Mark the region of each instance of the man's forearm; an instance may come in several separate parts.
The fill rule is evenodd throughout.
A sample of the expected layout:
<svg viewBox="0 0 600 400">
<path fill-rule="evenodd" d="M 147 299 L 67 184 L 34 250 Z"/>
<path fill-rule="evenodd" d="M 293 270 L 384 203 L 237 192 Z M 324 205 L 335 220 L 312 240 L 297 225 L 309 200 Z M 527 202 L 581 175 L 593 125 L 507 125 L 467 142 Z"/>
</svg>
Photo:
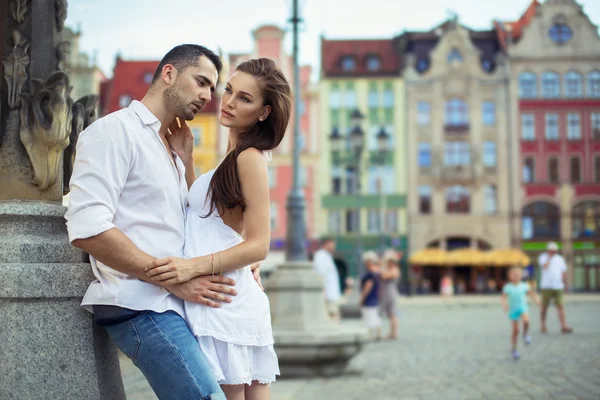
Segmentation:
<svg viewBox="0 0 600 400">
<path fill-rule="evenodd" d="M 145 267 L 149 265 L 155 258 L 136 247 L 126 235 L 116 228 L 114 228 L 95 236 L 84 239 L 77 239 L 72 242 L 74 246 L 79 248 L 92 256 L 97 260 L 110 267 L 120 272 L 145 281 L 156 284 L 156 282 L 152 282 L 146 274 Z"/>
</svg>

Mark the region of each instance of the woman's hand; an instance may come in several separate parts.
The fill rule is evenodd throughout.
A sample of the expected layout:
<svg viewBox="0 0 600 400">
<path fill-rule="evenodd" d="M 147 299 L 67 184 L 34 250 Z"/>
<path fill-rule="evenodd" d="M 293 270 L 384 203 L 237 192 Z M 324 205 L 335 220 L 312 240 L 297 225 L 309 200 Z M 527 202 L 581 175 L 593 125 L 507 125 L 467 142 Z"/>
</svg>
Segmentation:
<svg viewBox="0 0 600 400">
<path fill-rule="evenodd" d="M 251 266 L 251 270 L 253 274 L 253 276 L 255 280 L 258 284 L 260 288 L 264 291 L 264 288 L 261 281 L 260 270 L 260 263 L 256 263 Z"/>
<path fill-rule="evenodd" d="M 194 137 L 186 121 L 180 118 L 175 118 L 169 127 L 170 134 L 166 136 L 167 139 L 171 148 L 182 160 L 185 166 L 193 161 L 193 157 Z"/>
<path fill-rule="evenodd" d="M 197 265 L 197 261 L 194 259 L 184 259 L 176 257 L 168 257 L 153 261 L 147 268 L 146 266 L 147 275 L 154 282 L 159 282 L 165 285 L 172 285 L 184 283 L 202 274 Z"/>
</svg>

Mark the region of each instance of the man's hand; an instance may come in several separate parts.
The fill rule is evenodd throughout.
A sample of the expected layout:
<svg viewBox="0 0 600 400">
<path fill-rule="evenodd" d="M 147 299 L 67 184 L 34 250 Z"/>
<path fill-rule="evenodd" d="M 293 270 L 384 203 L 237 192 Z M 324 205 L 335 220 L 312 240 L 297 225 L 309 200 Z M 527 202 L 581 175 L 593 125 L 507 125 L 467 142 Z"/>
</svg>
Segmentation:
<svg viewBox="0 0 600 400">
<path fill-rule="evenodd" d="M 162 285 L 172 285 L 184 283 L 200 275 L 195 259 L 184 259 L 176 257 L 168 257 L 166 258 L 154 260 L 150 265 L 146 267 L 147 275 L 153 282 Z"/>
<path fill-rule="evenodd" d="M 264 291 L 264 287 L 262 285 L 260 273 L 260 263 L 256 263 L 251 266 L 251 270 L 253 274 L 253 276 L 255 280 L 263 291 Z"/>
<path fill-rule="evenodd" d="M 215 308 L 220 308 L 222 302 L 231 302 L 231 296 L 237 295 L 236 290 L 230 286 L 235 286 L 235 281 L 222 275 L 214 276 L 201 276 L 184 283 L 166 287 L 171 293 L 183 300 L 200 304 Z"/>
</svg>

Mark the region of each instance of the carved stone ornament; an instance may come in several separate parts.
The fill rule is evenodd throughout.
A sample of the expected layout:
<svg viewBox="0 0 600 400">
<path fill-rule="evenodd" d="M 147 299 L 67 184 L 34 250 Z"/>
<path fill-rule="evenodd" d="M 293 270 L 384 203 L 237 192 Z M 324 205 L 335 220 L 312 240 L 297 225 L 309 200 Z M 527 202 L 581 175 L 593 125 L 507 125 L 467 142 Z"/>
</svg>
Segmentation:
<svg viewBox="0 0 600 400">
<path fill-rule="evenodd" d="M 70 136 L 70 142 L 64 153 L 64 167 L 63 180 L 64 178 L 63 193 L 66 195 L 69 191 L 69 184 L 73 169 L 73 165 L 75 157 L 75 152 L 79 134 L 95 121 L 97 118 L 97 114 L 96 110 L 99 97 L 96 95 L 88 95 L 81 98 L 74 103 L 72 107 L 72 124 Z"/>
<path fill-rule="evenodd" d="M 13 17 L 17 23 L 22 24 L 25 18 L 25 14 L 27 13 L 27 0 L 12 0 L 10 5 L 10 9 Z"/>
<path fill-rule="evenodd" d="M 14 46 L 3 59 L 3 63 L 5 68 L 4 76 L 8 89 L 7 98 L 8 96 L 8 104 L 10 109 L 18 109 L 21 103 L 19 95 L 27 78 L 26 69 L 29 63 L 30 59 L 27 53 L 30 45 L 29 41 L 16 30 L 13 30 L 13 36 Z"/>
<path fill-rule="evenodd" d="M 67 0 L 55 0 L 55 8 L 56 26 L 57 32 L 61 32 L 63 30 L 66 18 L 67 18 L 67 6 L 68 8 Z"/>
<path fill-rule="evenodd" d="M 64 71 L 65 69 L 65 65 L 71 50 L 71 43 L 68 41 L 62 41 L 57 44 L 56 48 L 57 66 L 57 70 Z"/>
<path fill-rule="evenodd" d="M 38 186 L 43 191 L 57 182 L 60 170 L 60 162 L 63 151 L 69 144 L 69 135 L 71 131 L 72 113 L 72 101 L 69 96 L 70 89 L 68 76 L 60 70 L 52 74 L 46 82 L 36 79 L 31 79 L 31 94 L 22 94 L 20 139 L 26 150 L 33 168 L 34 176 L 33 183 Z"/>
</svg>

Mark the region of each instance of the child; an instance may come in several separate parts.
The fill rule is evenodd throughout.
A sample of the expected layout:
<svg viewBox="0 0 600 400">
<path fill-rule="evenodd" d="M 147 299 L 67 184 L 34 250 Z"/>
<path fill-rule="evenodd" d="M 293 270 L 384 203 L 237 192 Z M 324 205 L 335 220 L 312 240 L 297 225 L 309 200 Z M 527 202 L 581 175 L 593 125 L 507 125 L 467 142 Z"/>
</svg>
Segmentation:
<svg viewBox="0 0 600 400">
<path fill-rule="evenodd" d="M 362 315 L 366 325 L 369 330 L 369 334 L 379 340 L 381 339 L 381 320 L 379 314 L 379 278 L 379 259 L 376 253 L 371 250 L 363 254 L 363 262 L 367 270 L 361 279 L 361 289 L 360 302 Z"/>
<path fill-rule="evenodd" d="M 504 309 L 509 315 L 509 317 L 512 322 L 512 356 L 514 360 L 518 360 L 520 356 L 517 350 L 517 343 L 519 332 L 519 322 L 522 318 L 523 324 L 523 336 L 525 344 L 528 345 L 531 343 L 531 338 L 528 334 L 529 324 L 529 306 L 527 300 L 528 293 L 534 302 L 539 306 L 539 300 L 536 294 L 527 283 L 521 281 L 522 275 L 522 271 L 520 267 L 512 267 L 508 273 L 509 282 L 503 288 L 502 300 Z"/>
</svg>

